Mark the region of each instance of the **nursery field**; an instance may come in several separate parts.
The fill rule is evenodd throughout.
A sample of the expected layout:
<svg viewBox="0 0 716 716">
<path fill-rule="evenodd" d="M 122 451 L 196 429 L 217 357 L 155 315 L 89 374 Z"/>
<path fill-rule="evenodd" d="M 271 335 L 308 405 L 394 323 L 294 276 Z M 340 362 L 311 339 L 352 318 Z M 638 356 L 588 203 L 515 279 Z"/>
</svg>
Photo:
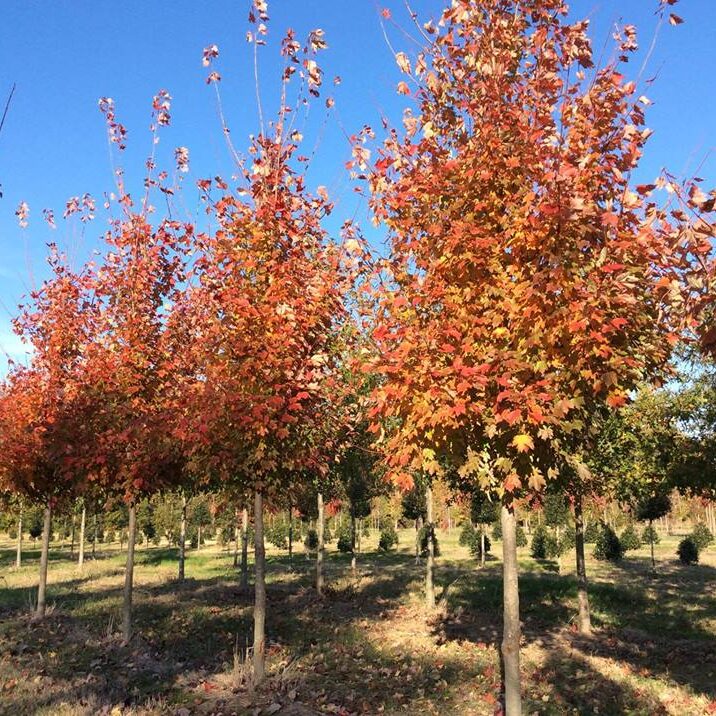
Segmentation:
<svg viewBox="0 0 716 716">
<path fill-rule="evenodd" d="M 21 570 L 14 569 L 14 544 L 0 540 L 0 714 L 224 714 L 494 714 L 500 712 L 501 561 L 493 556 L 482 570 L 458 542 L 458 530 L 437 532 L 442 550 L 436 566 L 438 609 L 427 617 L 421 592 L 425 566 L 414 564 L 412 531 L 401 531 L 398 550 L 387 555 L 376 551 L 375 538 L 367 538 L 354 575 L 348 558 L 329 546 L 326 562 L 327 595 L 319 600 L 312 586 L 313 565 L 301 551 L 290 564 L 284 552 L 268 551 L 268 680 L 255 692 L 243 656 L 252 638 L 252 590 L 242 594 L 230 551 L 211 545 L 188 553 L 186 582 L 176 583 L 176 550 L 163 546 L 137 549 L 135 573 L 135 637 L 124 647 L 119 632 L 124 553 L 106 547 L 79 572 L 67 549 L 53 544 L 50 563 L 47 618 L 36 623 L 32 617 L 39 552 L 27 549 Z M 682 566 L 674 558 L 679 537 L 663 537 L 657 548 L 657 573 L 652 573 L 647 549 L 637 551 L 617 565 L 588 560 L 594 631 L 591 637 L 580 636 L 573 626 L 576 609 L 576 584 L 571 560 L 564 558 L 560 573 L 555 562 L 535 562 L 526 548 L 519 549 L 521 613 L 523 622 L 522 669 L 525 714 L 678 714 L 682 716 L 716 713 L 716 548 L 703 551 L 700 565 Z"/>
</svg>

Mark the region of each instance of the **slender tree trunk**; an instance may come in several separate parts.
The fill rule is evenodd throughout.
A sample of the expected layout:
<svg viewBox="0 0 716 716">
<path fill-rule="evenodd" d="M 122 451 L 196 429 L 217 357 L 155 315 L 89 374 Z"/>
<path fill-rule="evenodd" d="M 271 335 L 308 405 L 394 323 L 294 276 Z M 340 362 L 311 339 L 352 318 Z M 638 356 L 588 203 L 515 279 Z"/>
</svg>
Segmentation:
<svg viewBox="0 0 716 716">
<path fill-rule="evenodd" d="M 591 632 L 591 625 L 590 610 L 588 594 L 588 582 L 587 577 L 584 544 L 584 525 L 581 494 L 575 497 L 574 509 L 575 521 L 575 541 L 576 565 L 578 588 L 578 628 L 580 633 L 589 635 Z"/>
<path fill-rule="evenodd" d="M 241 553 L 241 590 L 245 592 L 248 588 L 248 511 L 245 506 L 242 510 L 241 539 L 242 544 Z"/>
<path fill-rule="evenodd" d="M 187 500 L 185 494 L 182 493 L 182 500 L 180 524 L 179 543 L 178 581 L 183 581 L 185 577 L 186 538 L 187 506 Z"/>
<path fill-rule="evenodd" d="M 289 521 L 288 541 L 289 563 L 290 568 L 292 568 L 293 552 L 293 524 L 292 513 L 293 509 L 292 505 L 289 505 L 288 515 Z"/>
<path fill-rule="evenodd" d="M 655 565 L 654 542 L 654 535 L 653 520 L 649 520 L 649 524 L 650 548 L 651 555 L 652 569 L 655 570 Z"/>
<path fill-rule="evenodd" d="M 238 559 L 239 549 L 240 533 L 239 512 L 237 508 L 235 514 L 234 537 L 233 567 L 236 569 L 239 563 Z"/>
<path fill-rule="evenodd" d="M 355 516 L 351 515 L 351 538 L 352 552 L 351 567 L 354 574 L 356 570 L 356 520 Z"/>
<path fill-rule="evenodd" d="M 22 514 L 21 512 L 18 518 L 17 531 L 17 538 L 16 561 L 16 568 L 20 569 L 22 562 L 22 533 L 23 525 Z"/>
<path fill-rule="evenodd" d="M 318 541 L 316 563 L 316 588 L 319 596 L 323 596 L 324 577 L 323 572 L 324 550 L 324 508 L 323 495 L 319 492 L 317 498 L 318 517 L 317 524 L 317 531 Z"/>
<path fill-rule="evenodd" d="M 74 557 L 75 535 L 75 516 L 73 511 L 71 517 L 71 537 L 70 554 L 70 558 L 73 559 Z"/>
<path fill-rule="evenodd" d="M 481 567 L 485 567 L 486 557 L 486 547 L 485 532 L 485 528 L 483 524 L 480 524 L 481 540 Z"/>
<path fill-rule="evenodd" d="M 202 527 L 200 523 L 197 528 L 197 551 L 200 550 L 201 546 Z"/>
<path fill-rule="evenodd" d="M 254 526 L 255 532 L 255 594 L 254 619 L 253 662 L 255 685 L 261 684 L 265 675 L 265 630 L 266 608 L 265 561 L 265 552 L 263 526 L 263 495 L 259 492 L 255 492 L 255 499 Z"/>
<path fill-rule="evenodd" d="M 49 501 L 44 510 L 44 520 L 42 538 L 38 595 L 36 610 L 36 614 L 38 618 L 44 618 L 46 610 L 46 595 L 49 549 L 51 529 L 51 521 L 52 511 Z"/>
<path fill-rule="evenodd" d="M 96 548 L 98 537 L 98 520 L 96 512 L 94 514 L 94 528 L 92 548 L 92 554 L 93 560 L 96 556 Z"/>
<path fill-rule="evenodd" d="M 426 608 L 432 611 L 435 607 L 434 574 L 434 551 L 433 532 L 434 528 L 433 519 L 433 500 L 432 487 L 428 486 L 426 490 L 426 512 L 428 543 L 426 566 L 425 593 L 426 593 Z"/>
<path fill-rule="evenodd" d="M 516 523 L 514 510 L 503 505 L 501 512 L 501 522 L 503 546 L 503 629 L 502 652 L 505 705 L 505 716 L 521 716 L 520 650 L 521 627 L 520 623 L 517 554 L 516 547 Z"/>
<path fill-rule="evenodd" d="M 127 552 L 124 591 L 123 596 L 122 629 L 123 643 L 128 644 L 131 638 L 132 632 L 132 599 L 133 583 L 134 553 L 136 537 L 136 506 L 133 502 L 129 507 L 129 518 Z"/>
<path fill-rule="evenodd" d="M 86 508 L 83 502 L 81 517 L 80 526 L 79 541 L 78 567 L 82 569 L 84 561 L 85 534 L 86 518 Z"/>
<path fill-rule="evenodd" d="M 420 564 L 420 530 L 422 529 L 423 523 L 422 517 L 415 520 L 415 528 L 416 532 L 415 539 L 415 564 L 418 565 Z"/>
</svg>

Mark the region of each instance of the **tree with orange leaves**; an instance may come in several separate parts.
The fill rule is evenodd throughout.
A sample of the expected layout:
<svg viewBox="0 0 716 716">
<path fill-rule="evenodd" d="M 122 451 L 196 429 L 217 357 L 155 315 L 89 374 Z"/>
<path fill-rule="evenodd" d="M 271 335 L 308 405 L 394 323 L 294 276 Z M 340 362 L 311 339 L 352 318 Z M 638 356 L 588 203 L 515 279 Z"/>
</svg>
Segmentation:
<svg viewBox="0 0 716 716">
<path fill-rule="evenodd" d="M 382 383 L 374 392 L 374 430 L 395 426 L 386 436 L 388 461 L 396 481 L 410 483 L 415 472 L 438 473 L 443 459 L 478 489 L 493 494 L 501 501 L 504 560 L 504 631 L 502 648 L 507 716 L 521 713 L 519 662 L 520 635 L 514 502 L 522 494 L 541 491 L 588 429 L 591 415 L 601 406 L 622 406 L 637 382 L 661 372 L 684 328 L 686 277 L 711 248 L 712 226 L 695 225 L 684 210 L 655 203 L 652 185 L 633 186 L 630 179 L 648 137 L 643 109 L 649 103 L 619 69 L 637 47 L 634 27 L 623 27 L 618 38 L 618 60 L 595 70 L 586 21 L 567 24 L 564 0 L 456 0 L 443 12 L 440 23 L 418 26 L 426 45 L 413 59 L 401 52 L 395 57 L 406 78 L 398 92 L 413 95 L 416 105 L 405 112 L 402 130 L 391 128 L 370 169 L 366 133 L 355 143 L 355 166 L 368 179 L 375 218 L 387 226 L 392 247 L 373 336 L 380 356 L 370 368 L 382 374 Z M 660 183 L 669 188 L 674 180 L 664 176 Z"/>
<path fill-rule="evenodd" d="M 177 302 L 184 269 L 183 251 L 192 229 L 167 220 L 154 230 L 142 215 L 129 213 L 104 237 L 109 249 L 96 273 L 93 289 L 97 305 L 97 327 L 92 343 L 87 349 L 87 364 L 82 376 L 84 390 L 91 398 L 94 408 L 91 419 L 92 435 L 85 466 L 94 482 L 126 502 L 129 509 L 129 530 L 122 627 L 124 641 L 131 639 L 131 607 L 137 500 L 147 494 L 178 485 L 185 476 L 183 456 L 179 444 L 167 428 L 175 409 L 173 388 L 177 346 L 169 334 L 165 313 L 170 305 Z"/>
<path fill-rule="evenodd" d="M 323 77 L 314 57 L 325 45 L 322 30 L 313 30 L 303 48 L 289 31 L 280 46 L 285 59 L 280 106 L 276 120 L 252 139 L 249 149 L 250 165 L 238 161 L 242 187 L 235 193 L 222 180 L 200 182 L 219 228 L 212 234 L 197 236 L 198 254 L 192 278 L 195 284 L 188 292 L 180 309 L 194 337 L 186 355 L 195 377 L 185 382 L 185 406 L 176 432 L 196 470 L 239 491 L 250 490 L 254 492 L 255 588 L 253 664 L 256 683 L 264 679 L 266 599 L 264 573 L 263 500 L 281 497 L 296 482 L 324 477 L 337 451 L 336 406 L 340 406 L 342 345 L 352 337 L 344 298 L 352 283 L 346 252 L 329 238 L 321 223 L 333 208 L 324 188 L 309 193 L 304 177 L 308 159 L 298 154 L 302 136 L 293 120 L 309 96 L 318 96 Z M 268 19 L 265 2 L 255 2 L 250 17 L 256 31 L 249 34 L 250 43 L 263 44 Z M 289 105 L 287 87 L 294 76 L 301 77 L 295 107 Z M 214 45 L 203 53 L 206 66 L 219 55 Z M 213 70 L 207 81 L 217 84 L 221 76 Z"/>
<path fill-rule="evenodd" d="M 226 193 L 215 205 L 220 228 L 214 235 L 200 238 L 201 255 L 196 265 L 197 287 L 186 296 L 192 306 L 199 379 L 188 387 L 187 409 L 179 437 L 189 441 L 191 458 L 204 472 L 255 492 L 256 586 L 254 665 L 256 680 L 263 679 L 265 593 L 263 583 L 263 499 L 281 492 L 305 474 L 326 475 L 331 458 L 337 450 L 330 428 L 342 388 L 338 380 L 341 343 L 347 316 L 343 303 L 346 282 L 339 249 L 328 241 L 319 221 L 330 206 L 324 198 L 310 196 L 289 165 L 297 146 L 278 137 L 257 139 L 254 171 L 250 175 L 250 203 Z"/>
<path fill-rule="evenodd" d="M 85 366 L 87 340 L 93 329 L 94 313 L 88 288 L 91 281 L 89 271 L 72 272 L 55 246 L 51 244 L 49 262 L 53 276 L 34 292 L 14 323 L 15 332 L 32 348 L 32 365 L 28 368 L 12 364 L 10 373 L 0 389 L 0 482 L 8 489 L 43 505 L 45 509 L 36 615 L 43 618 L 45 612 L 48 556 L 52 511 L 57 502 L 73 494 L 82 494 L 85 488 L 87 474 L 82 461 L 82 440 L 78 438 L 90 408 L 81 389 L 80 378 Z"/>
</svg>

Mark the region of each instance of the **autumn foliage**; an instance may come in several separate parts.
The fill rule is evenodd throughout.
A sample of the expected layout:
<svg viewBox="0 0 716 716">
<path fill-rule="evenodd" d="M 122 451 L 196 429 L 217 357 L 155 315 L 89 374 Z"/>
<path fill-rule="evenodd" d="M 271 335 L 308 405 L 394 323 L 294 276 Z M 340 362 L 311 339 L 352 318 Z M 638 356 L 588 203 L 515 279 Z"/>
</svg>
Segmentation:
<svg viewBox="0 0 716 716">
<path fill-rule="evenodd" d="M 684 330 L 689 291 L 684 279 L 710 251 L 712 227 L 670 203 L 658 204 L 655 191 L 672 186 L 667 176 L 654 185 L 632 185 L 631 178 L 650 133 L 644 126 L 644 110 L 649 101 L 621 69 L 637 46 L 634 27 L 623 27 L 618 36 L 617 61 L 595 68 L 586 22 L 566 23 L 567 6 L 561 0 L 468 2 L 460 0 L 444 11 L 439 27 L 426 25 L 429 43 L 412 59 L 400 52 L 397 58 L 415 102 L 405 113 L 403 128 L 391 128 L 367 174 L 375 216 L 389 228 L 392 260 L 384 267 L 392 286 L 382 296 L 373 337 L 381 355 L 375 367 L 385 379 L 375 393 L 375 431 L 383 420 L 396 420 L 398 427 L 387 439 L 388 459 L 397 478 L 413 470 L 437 471 L 436 454 L 447 454 L 457 469 L 478 477 L 482 485 L 513 493 L 523 487 L 540 490 L 551 475 L 558 455 L 583 435 L 596 406 L 623 406 L 636 382 L 660 373 Z"/>
</svg>

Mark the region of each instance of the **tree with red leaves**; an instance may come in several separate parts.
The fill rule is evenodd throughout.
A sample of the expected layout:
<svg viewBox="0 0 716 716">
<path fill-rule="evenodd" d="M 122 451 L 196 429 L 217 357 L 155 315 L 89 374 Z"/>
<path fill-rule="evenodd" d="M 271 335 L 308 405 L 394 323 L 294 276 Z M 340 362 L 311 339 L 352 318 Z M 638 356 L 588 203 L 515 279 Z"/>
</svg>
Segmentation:
<svg viewBox="0 0 716 716">
<path fill-rule="evenodd" d="M 92 334 L 95 315 L 88 289 L 91 279 L 87 271 L 76 273 L 70 270 L 56 246 L 50 245 L 49 262 L 53 275 L 32 296 L 14 323 L 15 332 L 32 347 L 32 364 L 29 368 L 13 365 L 0 390 L 0 481 L 5 488 L 44 505 L 45 509 L 36 615 L 43 618 L 45 611 L 48 556 L 52 511 L 57 502 L 84 491 L 87 475 L 82 462 L 82 441 L 78 439 L 89 407 L 81 389 L 81 375 L 85 368 L 87 338 Z"/>
<path fill-rule="evenodd" d="M 192 228 L 167 220 L 154 230 L 142 215 L 128 214 L 104 237 L 109 249 L 97 272 L 93 287 L 98 313 L 96 335 L 87 350 L 87 365 L 83 374 L 84 390 L 91 396 L 95 407 L 92 417 L 92 445 L 86 466 L 94 481 L 108 492 L 124 499 L 129 509 L 129 531 L 122 628 L 125 643 L 131 638 L 131 607 L 136 514 L 136 502 L 142 496 L 179 484 L 185 474 L 182 455 L 167 426 L 175 406 L 168 398 L 173 396 L 176 345 L 169 335 L 165 313 L 178 299 L 184 268 L 184 249 Z"/>
<path fill-rule="evenodd" d="M 618 38 L 618 61 L 594 69 L 587 22 L 567 23 L 564 0 L 454 0 L 437 25 L 418 26 L 427 44 L 412 60 L 403 52 L 395 56 L 406 77 L 398 92 L 413 95 L 416 105 L 405 112 L 403 129 L 391 128 L 370 170 L 366 132 L 355 145 L 355 165 L 368 179 L 376 219 L 387 226 L 392 244 L 374 335 L 380 357 L 371 368 L 383 376 L 374 394 L 374 430 L 394 426 L 387 436 L 386 455 L 396 481 L 409 484 L 416 472 L 440 473 L 441 460 L 502 502 L 504 585 L 504 633 L 502 646 L 506 713 L 511 716 L 521 713 L 519 662 L 520 634 L 514 503 L 521 494 L 541 491 L 586 432 L 596 409 L 623 405 L 637 382 L 661 372 L 684 328 L 686 277 L 711 248 L 712 227 L 693 224 L 686 212 L 657 204 L 652 195 L 657 186 L 632 186 L 631 179 L 648 137 L 643 110 L 647 102 L 619 69 L 636 47 L 634 27 L 623 27 Z"/>
<path fill-rule="evenodd" d="M 342 390 L 340 379 L 342 347 L 352 334 L 344 299 L 351 284 L 346 252 L 329 238 L 321 223 L 333 208 L 323 187 L 313 194 L 306 189 L 305 172 L 308 159 L 298 154 L 302 134 L 293 127 L 294 118 L 309 96 L 318 96 L 323 77 L 314 57 L 325 45 L 321 30 L 314 30 L 303 48 L 289 31 L 281 45 L 286 64 L 282 81 L 281 103 L 276 120 L 252 140 L 249 149 L 251 165 L 239 164 L 241 188 L 235 193 L 221 180 L 200 182 L 219 227 L 214 233 L 197 236 L 198 254 L 193 273 L 194 285 L 187 293 L 181 310 L 194 337 L 186 359 L 194 366 L 195 379 L 186 382 L 185 406 L 177 431 L 195 470 L 238 491 L 249 490 L 254 493 L 255 589 L 253 664 L 256 683 L 264 679 L 266 598 L 264 575 L 263 500 L 281 497 L 296 482 L 324 477 L 337 450 L 333 425 Z M 249 41 L 263 45 L 267 19 L 265 4 L 256 2 L 249 18 L 257 27 Z M 294 74 L 301 78 L 296 107 L 289 106 L 287 88 Z M 204 52 L 206 66 L 215 59 L 219 51 L 214 45 Z M 207 80 L 216 84 L 221 77 L 213 71 Z"/>
</svg>

